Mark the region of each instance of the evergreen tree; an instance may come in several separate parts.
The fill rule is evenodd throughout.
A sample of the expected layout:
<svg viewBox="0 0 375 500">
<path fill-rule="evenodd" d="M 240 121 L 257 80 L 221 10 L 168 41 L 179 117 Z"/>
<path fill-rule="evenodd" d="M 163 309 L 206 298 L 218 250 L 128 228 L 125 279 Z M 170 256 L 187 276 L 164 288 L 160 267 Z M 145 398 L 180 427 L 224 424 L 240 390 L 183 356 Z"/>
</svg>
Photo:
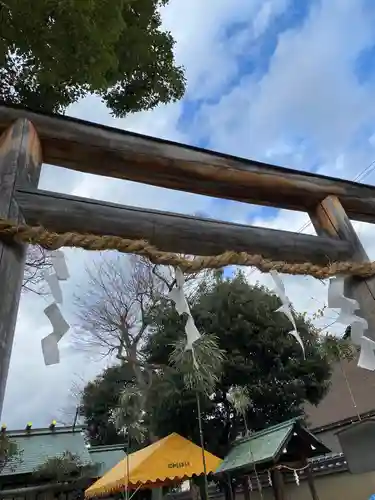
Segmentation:
<svg viewBox="0 0 375 500">
<path fill-rule="evenodd" d="M 110 4 L 101 0 L 84 1 L 80 0 L 5 0 L 0 3 L 0 99 L 9 105 L 20 104 L 38 111 L 61 113 L 70 105 L 88 93 L 98 94 L 116 117 L 122 117 L 129 113 L 153 108 L 160 103 L 166 103 L 180 99 L 184 92 L 185 82 L 182 68 L 175 64 L 173 52 L 174 41 L 170 33 L 163 30 L 161 24 L 160 8 L 167 4 L 169 0 L 111 0 Z"/>
<path fill-rule="evenodd" d="M 244 430 L 244 416 L 250 430 L 254 431 L 299 415 L 303 415 L 305 402 L 317 404 L 324 396 L 329 386 L 332 358 L 329 354 L 333 344 L 340 344 L 336 339 L 329 339 L 330 350 L 325 349 L 326 339 L 319 336 L 315 328 L 300 314 L 296 314 L 297 326 L 305 344 L 306 358 L 302 355 L 301 347 L 289 333 L 291 326 L 287 318 L 281 313 L 275 312 L 281 303 L 275 295 L 263 287 L 250 285 L 241 273 L 231 278 L 224 278 L 220 272 L 201 281 L 194 294 L 189 295 L 192 313 L 199 331 L 203 334 L 216 337 L 220 348 L 225 352 L 222 375 L 213 394 L 200 394 L 206 449 L 220 456 L 224 456 L 238 432 Z M 183 374 L 170 366 L 170 356 L 176 343 L 185 336 L 184 327 L 184 317 L 179 317 L 170 301 L 162 299 L 153 313 L 152 330 L 143 347 L 143 354 L 147 363 L 154 367 L 159 366 L 149 392 L 146 411 L 145 422 L 153 433 L 161 437 L 173 432 L 177 432 L 199 444 L 196 398 L 195 391 L 186 388 Z M 114 404 L 112 400 L 119 384 L 106 374 L 98 380 L 103 389 L 95 394 L 85 393 L 92 408 L 103 406 L 110 407 Z M 246 411 L 237 412 L 229 393 L 235 387 L 245 389 L 249 399 Z"/>
</svg>

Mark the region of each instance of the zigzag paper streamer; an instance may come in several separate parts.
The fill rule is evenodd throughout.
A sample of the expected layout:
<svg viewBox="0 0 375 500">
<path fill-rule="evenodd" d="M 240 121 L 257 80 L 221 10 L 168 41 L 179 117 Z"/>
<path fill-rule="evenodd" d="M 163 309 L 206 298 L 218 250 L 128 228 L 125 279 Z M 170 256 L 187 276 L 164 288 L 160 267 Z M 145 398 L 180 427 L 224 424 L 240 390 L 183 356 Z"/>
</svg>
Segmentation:
<svg viewBox="0 0 375 500">
<path fill-rule="evenodd" d="M 346 326 L 351 326 L 351 340 L 356 345 L 361 346 L 361 340 L 365 332 L 368 328 L 368 324 L 365 319 L 356 315 L 355 311 L 359 310 L 359 305 L 357 301 L 353 299 L 345 297 L 344 292 L 345 279 L 341 277 L 334 278 L 331 278 L 329 282 L 328 293 L 328 308 L 340 309 L 339 315 L 336 321 L 337 322 Z"/>
<path fill-rule="evenodd" d="M 176 268 L 175 275 L 176 282 L 176 286 L 170 290 L 168 295 L 169 299 L 173 301 L 175 305 L 176 310 L 179 315 L 187 314 L 187 320 L 185 325 L 185 329 L 187 340 L 185 350 L 191 350 L 195 367 L 198 368 L 197 362 L 195 358 L 194 349 L 193 345 L 201 336 L 197 329 L 193 318 L 187 301 L 184 292 L 183 288 L 185 283 L 184 276 L 180 268 Z"/>
<path fill-rule="evenodd" d="M 294 317 L 292 311 L 292 305 L 289 299 L 286 294 L 284 285 L 277 271 L 271 270 L 270 274 L 275 284 L 275 290 L 283 305 L 275 311 L 277 312 L 281 312 L 287 316 L 293 327 L 293 329 L 288 333 L 295 338 L 301 347 L 303 355 L 305 359 L 305 350 L 303 342 L 301 337 L 297 329 Z"/>
<path fill-rule="evenodd" d="M 54 273 L 44 273 L 44 278 L 50 289 L 54 302 L 47 307 L 44 312 L 50 321 L 53 329 L 52 333 L 42 339 L 41 343 L 44 360 L 46 366 L 60 363 L 60 357 L 58 343 L 67 332 L 70 327 L 64 318 L 57 304 L 62 304 L 63 300 L 62 291 L 59 282 L 61 280 L 68 280 L 69 274 L 64 255 L 62 251 L 58 250 L 51 252 L 51 259 Z"/>
<path fill-rule="evenodd" d="M 55 337 L 52 333 L 42 339 L 41 343 L 43 356 L 45 365 L 48 366 L 55 364 L 60 364 L 60 356 L 59 351 L 58 344 Z"/>
<path fill-rule="evenodd" d="M 51 255 L 52 265 L 57 276 L 60 281 L 64 281 L 68 279 L 70 277 L 66 262 L 65 257 L 63 252 L 59 250 L 51 251 Z"/>
<path fill-rule="evenodd" d="M 351 326 L 351 340 L 355 345 L 360 346 L 360 355 L 358 363 L 358 367 L 373 371 L 375 368 L 375 342 L 363 335 L 368 330 L 368 322 L 363 318 L 354 313 L 360 309 L 359 303 L 353 299 L 345 297 L 344 292 L 345 279 L 342 277 L 330 278 L 328 292 L 328 308 L 340 309 L 339 315 L 336 322 L 347 326 Z"/>
<path fill-rule="evenodd" d="M 367 337 L 363 336 L 361 340 L 361 345 L 360 356 L 358 362 L 358 367 L 372 371 L 375 371 L 375 342 Z"/>
<path fill-rule="evenodd" d="M 55 273 L 51 274 L 49 272 L 45 272 L 44 274 L 44 278 L 56 303 L 61 304 L 62 304 L 63 300 L 62 292 L 57 275 Z"/>
<path fill-rule="evenodd" d="M 42 339 L 42 348 L 44 359 L 46 365 L 56 364 L 60 362 L 59 354 L 58 343 L 65 334 L 66 334 L 70 327 L 63 317 L 59 308 L 56 303 L 51 303 L 44 311 L 44 312 L 50 321 L 53 328 L 52 333 Z"/>
</svg>

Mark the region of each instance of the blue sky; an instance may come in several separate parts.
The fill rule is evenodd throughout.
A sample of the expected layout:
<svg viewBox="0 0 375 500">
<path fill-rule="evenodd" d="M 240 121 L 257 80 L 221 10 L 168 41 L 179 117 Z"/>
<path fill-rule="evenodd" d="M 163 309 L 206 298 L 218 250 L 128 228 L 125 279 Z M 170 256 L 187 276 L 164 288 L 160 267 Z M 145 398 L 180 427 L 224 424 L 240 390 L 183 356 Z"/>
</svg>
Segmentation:
<svg viewBox="0 0 375 500">
<path fill-rule="evenodd" d="M 172 140 L 271 163 L 354 180 L 375 158 L 375 3 L 369 0 L 203 0 L 172 0 L 163 11 L 163 23 L 176 39 L 175 53 L 178 63 L 184 65 L 188 83 L 186 95 L 183 101 L 118 120 L 113 118 L 97 98 L 89 97 L 70 108 L 69 114 L 85 119 Z M 81 355 L 73 352 L 68 335 L 65 341 L 61 365 L 44 368 L 40 350 L 40 339 L 49 332 L 49 326 L 43 315 L 44 300 L 25 295 L 21 304 L 3 417 L 11 427 L 18 427 L 31 420 L 37 425 L 47 425 L 61 408 L 69 404 L 69 393 L 72 385 L 89 379 L 102 368 L 103 362 L 87 363 Z M 132 205 L 191 214 L 202 213 L 214 218 L 298 231 L 308 220 L 305 214 L 269 209 L 115 180 L 104 179 L 52 167 L 45 167 L 41 181 L 42 188 Z M 322 283 L 303 277 L 285 277 L 286 291 L 297 308 L 311 314 L 325 303 L 327 289 Z M 65 290 L 67 310 L 71 311 L 71 296 L 77 284 L 86 278 L 81 269 L 92 256 L 81 252 L 66 252 L 73 277 Z M 375 234 L 371 225 L 355 224 L 371 258 L 375 258 Z M 249 280 L 270 284 L 268 276 L 249 269 Z M 375 167 L 361 181 L 375 184 Z M 27 387 L 20 382 L 26 373 L 29 381 Z M 306 226 L 304 232 L 312 232 L 311 226 Z M 36 389 L 30 399 L 30 386 Z"/>
</svg>

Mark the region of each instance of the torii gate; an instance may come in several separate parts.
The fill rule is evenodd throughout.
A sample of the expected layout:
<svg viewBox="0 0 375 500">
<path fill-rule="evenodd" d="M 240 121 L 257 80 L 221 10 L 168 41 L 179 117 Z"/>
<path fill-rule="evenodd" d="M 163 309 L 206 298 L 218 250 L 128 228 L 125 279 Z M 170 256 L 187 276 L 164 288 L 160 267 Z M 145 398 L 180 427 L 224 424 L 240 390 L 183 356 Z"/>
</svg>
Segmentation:
<svg viewBox="0 0 375 500">
<path fill-rule="evenodd" d="M 196 261 L 196 267 L 218 267 L 228 263 L 251 264 L 267 271 L 275 264 L 263 259 L 277 259 L 278 270 L 324 277 L 340 272 L 365 276 L 347 278 L 347 295 L 360 301 L 361 313 L 369 323 L 367 336 L 375 341 L 375 267 L 364 264 L 368 258 L 348 218 L 368 222 L 375 222 L 375 187 L 283 168 L 156 139 L 76 119 L 35 113 L 22 108 L 0 105 L 0 234 L 0 342 L 0 415 L 2 407 L 22 283 L 26 241 L 35 242 L 41 239 L 24 227 L 23 235 L 17 232 L 17 227 L 7 226 L 3 219 L 9 220 L 15 225 L 25 223 L 30 226 L 42 226 L 49 232 L 91 234 L 91 241 L 99 235 L 116 236 L 101 242 L 107 248 L 111 239 L 112 248 L 152 255 L 157 262 L 178 263 L 178 258 L 170 252 L 212 257 Z M 42 162 L 83 172 L 145 183 L 157 186 L 249 203 L 308 212 L 319 236 L 300 234 L 204 219 L 95 201 L 43 191 L 37 189 Z M 81 239 L 78 245 L 88 249 L 94 246 Z M 352 261 L 336 266 L 329 263 Z M 124 238 L 137 241 L 133 244 Z M 59 241 L 68 241 L 62 236 Z M 45 241 L 52 241 L 45 235 Z"/>
</svg>

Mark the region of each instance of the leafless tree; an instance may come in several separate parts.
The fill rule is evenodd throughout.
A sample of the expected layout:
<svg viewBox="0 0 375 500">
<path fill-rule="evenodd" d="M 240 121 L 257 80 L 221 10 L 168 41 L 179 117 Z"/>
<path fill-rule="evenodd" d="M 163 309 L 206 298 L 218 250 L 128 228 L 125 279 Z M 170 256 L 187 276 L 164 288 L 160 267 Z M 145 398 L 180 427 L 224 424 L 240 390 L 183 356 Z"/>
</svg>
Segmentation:
<svg viewBox="0 0 375 500">
<path fill-rule="evenodd" d="M 43 273 L 52 266 L 48 251 L 39 246 L 35 246 L 29 245 L 27 252 L 23 282 L 23 292 L 32 292 L 41 295 L 47 294 L 47 290 L 44 286 L 43 279 Z"/>
<path fill-rule="evenodd" d="M 57 423 L 64 426 L 73 426 L 74 424 L 78 425 L 82 424 L 81 419 L 80 407 L 83 395 L 85 384 L 86 386 L 87 381 L 82 378 L 81 376 L 77 375 L 77 380 L 73 382 L 68 397 L 65 401 L 63 407 L 58 408 L 56 418 Z"/>
<path fill-rule="evenodd" d="M 153 273 L 153 265 L 144 259 L 133 256 L 129 258 L 121 255 L 115 257 L 107 258 L 103 255 L 100 260 L 87 269 L 87 279 L 84 293 L 75 296 L 75 303 L 77 310 L 78 326 L 74 335 L 74 341 L 78 347 L 94 349 L 106 356 L 115 354 L 119 360 L 135 363 L 138 358 L 139 346 L 146 337 L 153 310 L 159 303 L 165 291 L 166 284 Z"/>
<path fill-rule="evenodd" d="M 114 257 L 104 255 L 87 269 L 87 279 L 84 289 L 75 297 L 76 312 L 78 323 L 73 336 L 75 347 L 98 351 L 104 356 L 116 356 L 121 363 L 128 363 L 133 372 L 139 397 L 134 399 L 135 388 L 127 386 L 121 396 L 121 415 L 115 415 L 114 420 L 123 422 L 119 427 L 128 428 L 135 419 L 135 413 L 141 416 L 146 404 L 148 390 L 159 367 L 146 364 L 142 356 L 141 348 L 150 333 L 153 314 L 174 282 L 174 271 L 166 267 L 158 268 L 147 260 L 136 256 L 128 257 L 121 255 Z M 197 275 L 185 278 L 192 292 L 194 291 Z M 124 408 L 128 408 L 130 413 L 128 422 L 123 412 Z M 135 399 L 139 400 L 137 404 L 133 404 Z M 131 398 L 132 404 L 128 404 Z"/>
<path fill-rule="evenodd" d="M 154 312 L 172 285 L 174 278 L 173 270 L 167 267 L 159 269 L 146 259 L 141 257 L 120 255 L 108 258 L 104 253 L 99 260 L 86 269 L 87 279 L 81 293 L 75 295 L 76 312 L 78 323 L 73 336 L 73 341 L 77 347 L 92 350 L 99 351 L 103 356 L 116 355 L 117 359 L 139 365 L 143 361 L 139 357 L 139 349 L 147 337 Z M 197 275 L 190 275 L 186 279 L 190 292 L 194 292 Z"/>
<path fill-rule="evenodd" d="M 134 432 L 142 418 L 154 373 L 151 367 L 145 365 L 140 348 L 147 337 L 153 312 L 162 299 L 167 287 L 168 280 L 173 278 L 165 272 L 159 275 L 149 261 L 139 257 L 126 257 L 119 254 L 115 257 L 104 255 L 87 269 L 87 279 L 83 292 L 75 296 L 75 301 L 78 324 L 73 335 L 73 341 L 77 347 L 98 351 L 104 356 L 115 355 L 120 362 L 128 364 L 134 375 L 135 385 L 124 387 L 119 399 L 119 408 L 113 412 L 112 418 L 119 432 Z"/>
</svg>

